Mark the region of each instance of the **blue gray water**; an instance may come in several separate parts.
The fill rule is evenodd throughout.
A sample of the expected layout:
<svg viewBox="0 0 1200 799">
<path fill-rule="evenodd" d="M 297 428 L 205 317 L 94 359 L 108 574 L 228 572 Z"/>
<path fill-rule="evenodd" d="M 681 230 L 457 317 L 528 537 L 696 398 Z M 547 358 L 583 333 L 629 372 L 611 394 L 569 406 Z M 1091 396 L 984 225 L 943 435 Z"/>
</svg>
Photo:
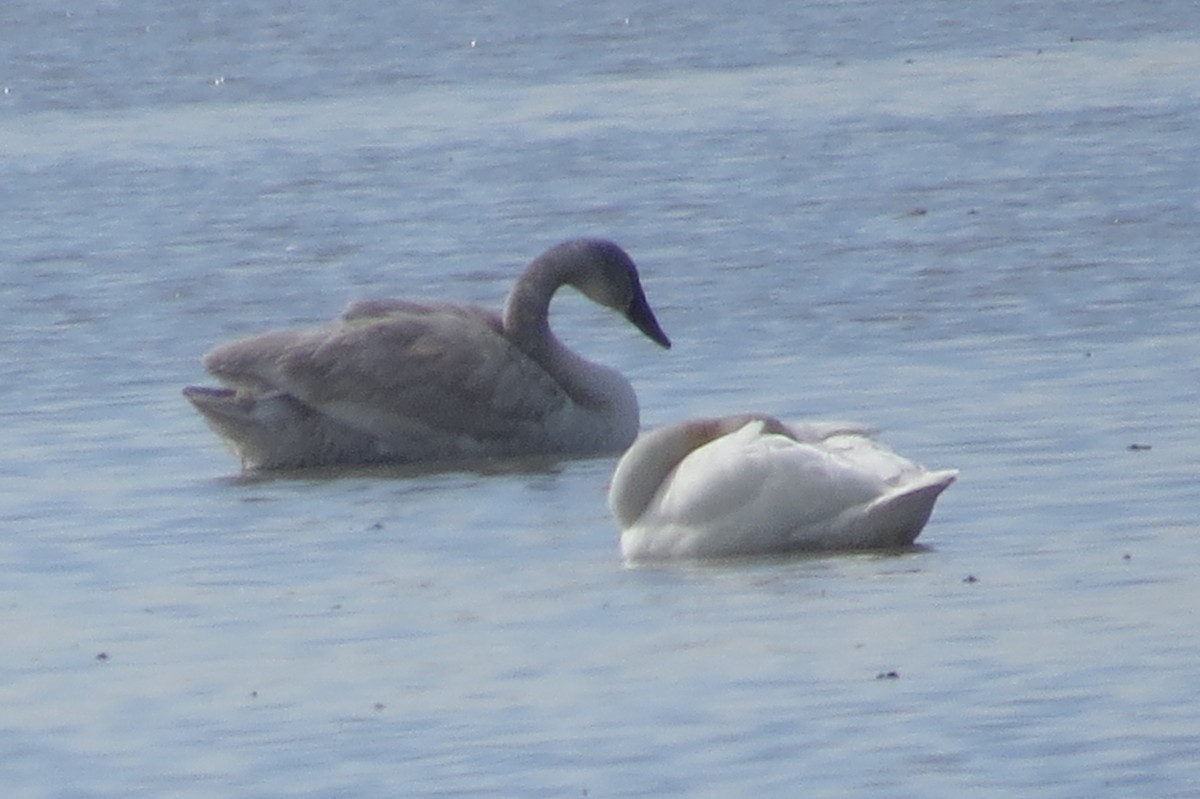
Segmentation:
<svg viewBox="0 0 1200 799">
<path fill-rule="evenodd" d="M 1197 388 L 1200 384 L 1200 7 L 1190 0 L 1155 3 L 898 2 L 589 4 L 347 3 L 6 3 L 0 21 L 0 631 L 0 781 L 10 797 L 775 796 L 1194 796 L 1200 794 Z M 631 251 L 674 349 L 665 353 L 578 297 L 556 300 L 553 324 L 567 342 L 627 373 L 641 397 L 644 426 L 747 409 L 875 423 L 893 447 L 931 467 L 961 469 L 914 551 L 651 569 L 623 568 L 603 499 L 612 459 L 456 473 L 348 471 L 248 481 L 178 392 L 204 378 L 198 357 L 214 343 L 271 327 L 315 323 L 358 296 L 435 296 L 497 305 L 522 264 L 559 238 L 608 235 Z"/>
</svg>

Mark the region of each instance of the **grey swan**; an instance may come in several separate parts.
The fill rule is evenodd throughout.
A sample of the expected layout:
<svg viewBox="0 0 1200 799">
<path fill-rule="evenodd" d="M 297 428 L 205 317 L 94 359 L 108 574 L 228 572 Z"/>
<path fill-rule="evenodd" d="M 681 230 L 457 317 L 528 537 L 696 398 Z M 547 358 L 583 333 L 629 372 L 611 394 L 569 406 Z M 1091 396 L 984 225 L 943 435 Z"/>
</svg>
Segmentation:
<svg viewBox="0 0 1200 799">
<path fill-rule="evenodd" d="M 473 306 L 388 299 L 355 301 L 333 322 L 317 328 L 268 332 L 216 347 L 202 359 L 207 370 L 225 385 L 219 388 L 188 386 L 183 393 L 250 471 L 345 464 L 406 463 L 536 455 L 580 457 L 620 452 L 636 438 L 639 426 L 638 402 L 631 384 L 618 371 L 576 355 L 554 336 L 547 321 L 551 299 L 561 286 L 572 286 L 594 302 L 616 310 L 651 340 L 667 349 L 671 345 L 647 301 L 634 262 L 620 246 L 603 239 L 582 238 L 565 241 L 544 252 L 527 266 L 509 293 L 501 315 Z"/>
</svg>

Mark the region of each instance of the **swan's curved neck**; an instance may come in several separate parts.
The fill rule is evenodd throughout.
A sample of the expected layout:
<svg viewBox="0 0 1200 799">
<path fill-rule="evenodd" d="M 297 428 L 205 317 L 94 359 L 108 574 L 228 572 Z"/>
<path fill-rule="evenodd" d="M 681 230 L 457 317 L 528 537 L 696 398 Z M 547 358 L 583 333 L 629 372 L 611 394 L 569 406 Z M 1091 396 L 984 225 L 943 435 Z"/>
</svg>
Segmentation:
<svg viewBox="0 0 1200 799">
<path fill-rule="evenodd" d="M 779 420 L 764 414 L 749 413 L 718 418 L 696 419 L 656 429 L 638 439 L 623 456 L 613 475 L 609 495 L 610 509 L 623 527 L 631 526 L 643 514 L 670 473 L 692 452 L 719 438 L 736 432 L 750 424 L 755 424 L 757 431 L 794 437 L 789 429 Z"/>
<path fill-rule="evenodd" d="M 570 281 L 572 276 L 569 264 L 562 259 L 550 258 L 543 255 L 531 263 L 520 276 L 507 298 L 503 313 L 503 326 L 506 336 L 525 353 L 538 360 L 541 351 L 550 345 L 557 343 L 550 331 L 548 320 L 549 306 L 552 298 L 559 288 Z"/>
<path fill-rule="evenodd" d="M 676 425 L 666 428 L 661 428 L 639 438 L 620 459 L 612 478 L 608 497 L 610 510 L 622 527 L 632 526 L 643 514 L 669 473 L 696 446 L 684 425 Z"/>
<path fill-rule="evenodd" d="M 615 413 L 628 417 L 632 406 L 632 417 L 637 418 L 637 401 L 632 389 L 624 378 L 614 370 L 586 359 L 564 346 L 551 331 L 548 320 L 550 301 L 559 288 L 567 284 L 574 284 L 578 276 L 578 260 L 559 256 L 552 250 L 532 262 L 520 277 L 507 298 L 502 319 L 504 333 L 511 342 L 548 372 L 577 404 L 588 409 Z"/>
</svg>

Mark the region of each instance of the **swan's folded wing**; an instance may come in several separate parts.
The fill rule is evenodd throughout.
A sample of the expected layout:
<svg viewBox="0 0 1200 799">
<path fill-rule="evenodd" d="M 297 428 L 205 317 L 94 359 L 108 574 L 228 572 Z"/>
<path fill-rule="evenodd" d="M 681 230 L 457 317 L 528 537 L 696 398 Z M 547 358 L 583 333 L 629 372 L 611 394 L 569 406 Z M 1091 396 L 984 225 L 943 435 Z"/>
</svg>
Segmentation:
<svg viewBox="0 0 1200 799">
<path fill-rule="evenodd" d="M 205 361 L 214 374 L 234 385 L 265 386 L 293 396 L 306 405 L 355 428 L 386 439 L 450 435 L 484 440 L 529 435 L 544 417 L 566 404 L 566 394 L 548 374 L 500 335 L 485 314 L 473 309 L 406 304 L 402 306 L 364 307 L 326 329 L 270 333 L 218 348 Z"/>
<path fill-rule="evenodd" d="M 695 451 L 679 465 L 667 490 L 662 494 L 660 508 L 670 516 L 687 525 L 723 519 L 739 528 L 766 528 L 780 525 L 785 518 L 788 525 L 803 526 L 831 519 L 848 506 L 868 503 L 879 493 L 880 485 L 876 476 L 856 470 L 821 447 L 797 442 L 781 435 L 761 435 L 753 424 L 736 433 L 719 439 Z"/>
<path fill-rule="evenodd" d="M 376 298 L 351 301 L 339 317 L 340 322 L 348 322 L 369 319 L 379 320 L 399 314 L 416 317 L 446 314 L 481 323 L 493 329 L 497 335 L 502 335 L 502 325 L 500 317 L 486 308 L 468 305 L 459 305 L 443 303 L 424 303 L 396 298 Z"/>
</svg>

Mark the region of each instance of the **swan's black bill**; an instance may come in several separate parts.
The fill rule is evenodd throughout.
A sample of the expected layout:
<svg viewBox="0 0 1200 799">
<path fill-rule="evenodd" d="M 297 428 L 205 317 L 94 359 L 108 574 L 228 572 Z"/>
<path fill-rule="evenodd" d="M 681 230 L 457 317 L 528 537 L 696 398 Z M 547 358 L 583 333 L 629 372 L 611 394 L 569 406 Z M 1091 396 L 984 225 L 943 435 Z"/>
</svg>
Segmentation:
<svg viewBox="0 0 1200 799">
<path fill-rule="evenodd" d="M 638 286 L 626 312 L 626 318 L 650 339 L 667 349 L 671 348 L 671 342 L 660 326 L 640 286 Z"/>
</svg>

